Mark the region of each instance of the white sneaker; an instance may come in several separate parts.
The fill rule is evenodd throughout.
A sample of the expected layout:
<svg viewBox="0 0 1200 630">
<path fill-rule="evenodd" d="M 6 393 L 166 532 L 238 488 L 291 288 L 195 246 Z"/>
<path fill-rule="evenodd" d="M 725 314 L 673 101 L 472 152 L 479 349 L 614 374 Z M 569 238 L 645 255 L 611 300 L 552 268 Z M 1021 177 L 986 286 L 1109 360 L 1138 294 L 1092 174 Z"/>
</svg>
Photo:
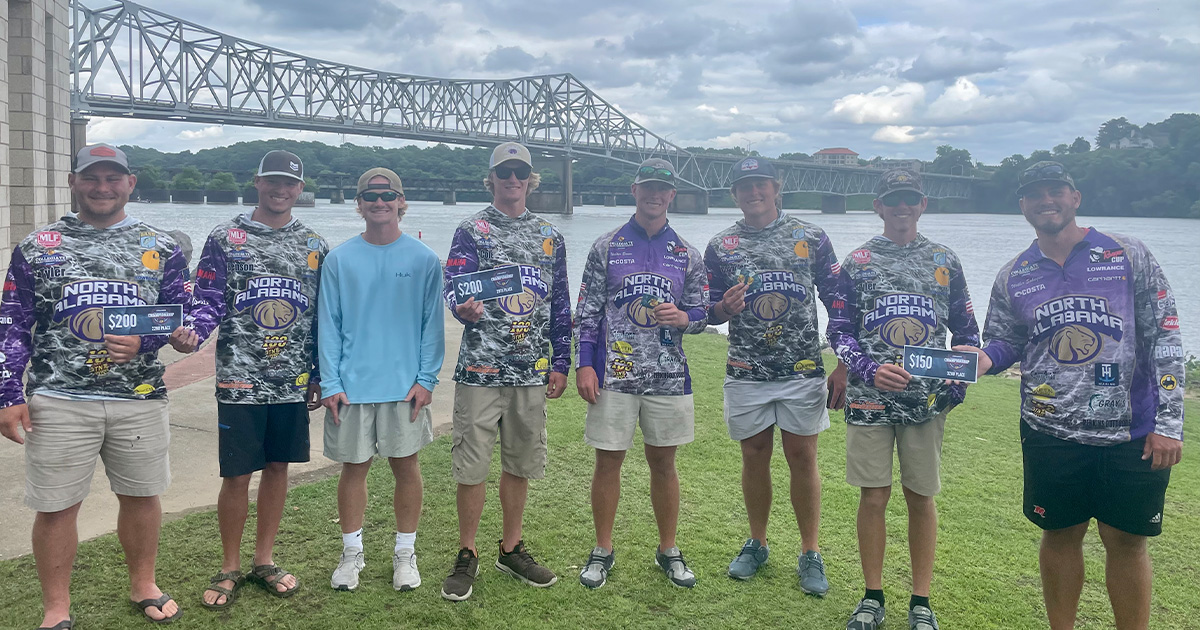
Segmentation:
<svg viewBox="0 0 1200 630">
<path fill-rule="evenodd" d="M 421 580 L 417 564 L 417 559 L 414 549 L 402 549 L 395 552 L 393 558 L 394 573 L 393 578 L 393 588 L 398 591 L 407 591 L 415 589 L 420 586 Z"/>
<path fill-rule="evenodd" d="M 357 547 L 348 547 L 343 550 L 340 561 L 332 576 L 331 583 L 332 588 L 336 590 L 348 591 L 355 590 L 359 584 L 359 574 L 365 566 L 363 550 Z"/>
</svg>

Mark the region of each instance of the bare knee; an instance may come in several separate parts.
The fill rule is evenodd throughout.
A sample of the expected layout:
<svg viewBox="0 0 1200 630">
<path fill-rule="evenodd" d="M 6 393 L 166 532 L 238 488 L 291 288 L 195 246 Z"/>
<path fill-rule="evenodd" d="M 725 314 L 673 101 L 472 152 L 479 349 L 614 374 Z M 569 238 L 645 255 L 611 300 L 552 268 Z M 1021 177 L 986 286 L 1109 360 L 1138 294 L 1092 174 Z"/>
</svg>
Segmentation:
<svg viewBox="0 0 1200 630">
<path fill-rule="evenodd" d="M 774 442 L 773 429 L 769 427 L 761 432 L 751 437 L 740 441 L 742 456 L 744 462 L 769 462 L 773 449 Z"/>
<path fill-rule="evenodd" d="M 1055 551 L 1076 548 L 1081 548 L 1084 537 L 1088 531 L 1089 521 L 1070 527 L 1052 530 L 1047 530 L 1043 531 L 1042 544 L 1043 549 Z"/>
<path fill-rule="evenodd" d="M 655 447 L 646 445 L 645 450 L 646 459 L 652 476 L 672 476 L 676 474 L 675 461 L 676 447 Z"/>
<path fill-rule="evenodd" d="M 417 455 L 414 454 L 409 456 L 401 458 L 389 458 L 389 463 L 394 475 L 397 479 L 408 478 L 413 478 L 420 475 L 419 461 Z"/>
<path fill-rule="evenodd" d="M 82 501 L 62 510 L 50 512 L 37 512 L 36 515 L 37 520 L 49 526 L 53 526 L 75 521 L 82 504 Z"/>
<path fill-rule="evenodd" d="M 263 475 L 281 476 L 286 477 L 288 472 L 289 464 L 286 462 L 267 462 L 263 470 Z"/>
<path fill-rule="evenodd" d="M 222 478 L 222 489 L 225 491 L 240 492 L 244 493 L 248 491 L 252 476 L 252 474 L 248 474 L 231 477 L 226 477 Z"/>
<path fill-rule="evenodd" d="M 934 505 L 934 496 L 930 495 L 924 495 L 916 492 L 906 487 L 902 487 L 905 499 L 910 511 L 920 509 L 931 509 Z"/>
<path fill-rule="evenodd" d="M 783 432 L 783 450 L 790 467 L 798 467 L 802 469 L 816 469 L 817 446 L 818 440 L 818 435 L 804 436 Z"/>
<path fill-rule="evenodd" d="M 1128 555 L 1139 555 L 1147 552 L 1147 537 L 1129 533 L 1099 522 L 1098 531 L 1107 552 Z"/>
<path fill-rule="evenodd" d="M 885 511 L 891 494 L 891 486 L 884 486 L 872 488 L 864 487 L 860 489 L 860 508 L 874 512 L 881 512 Z"/>
<path fill-rule="evenodd" d="M 596 449 L 595 470 L 597 474 L 613 473 L 620 470 L 626 455 L 626 451 L 613 451 Z"/>
</svg>

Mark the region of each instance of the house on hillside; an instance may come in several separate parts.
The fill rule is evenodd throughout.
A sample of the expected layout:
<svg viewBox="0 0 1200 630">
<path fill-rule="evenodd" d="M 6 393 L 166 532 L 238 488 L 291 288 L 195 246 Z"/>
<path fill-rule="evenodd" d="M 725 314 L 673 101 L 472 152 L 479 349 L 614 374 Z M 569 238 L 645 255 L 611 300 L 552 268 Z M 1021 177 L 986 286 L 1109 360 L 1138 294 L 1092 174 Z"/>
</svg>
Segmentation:
<svg viewBox="0 0 1200 630">
<path fill-rule="evenodd" d="M 847 148 L 825 148 L 812 155 L 812 160 L 818 164 L 836 166 L 857 166 L 859 154 Z"/>
<path fill-rule="evenodd" d="M 878 167 L 884 169 L 903 168 L 920 173 L 923 169 L 923 162 L 918 159 L 880 159 L 878 162 Z"/>
</svg>

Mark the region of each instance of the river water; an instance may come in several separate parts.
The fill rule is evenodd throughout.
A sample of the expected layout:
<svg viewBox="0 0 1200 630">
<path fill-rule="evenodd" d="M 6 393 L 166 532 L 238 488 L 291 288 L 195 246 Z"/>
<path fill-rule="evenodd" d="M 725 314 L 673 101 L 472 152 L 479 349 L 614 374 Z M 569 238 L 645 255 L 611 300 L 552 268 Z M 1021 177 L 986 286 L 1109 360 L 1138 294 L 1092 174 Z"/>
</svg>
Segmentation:
<svg viewBox="0 0 1200 630">
<path fill-rule="evenodd" d="M 923 217 L 920 224 L 922 234 L 951 248 L 960 256 L 981 328 L 988 304 L 991 286 L 1000 267 L 1030 245 L 1035 233 L 1021 215 L 934 214 Z M 1181 219 L 1117 217 L 1079 217 L 1079 224 L 1137 237 L 1147 244 L 1162 266 L 1177 298 L 1186 353 L 1200 354 L 1200 291 L 1200 221 Z M 564 233 L 572 295 L 577 291 L 589 247 L 599 235 L 615 228 L 632 217 L 633 207 L 581 206 L 571 215 L 545 215 Z M 181 230 L 192 238 L 196 259 L 210 230 L 218 223 L 251 208 L 238 206 L 130 203 L 128 213 L 162 229 Z M 401 226 L 408 234 L 417 235 L 444 260 L 455 228 L 463 219 L 483 208 L 483 204 L 442 205 L 436 202 L 411 201 Z M 873 213 L 855 212 L 839 215 L 823 215 L 818 211 L 791 210 L 787 211 L 826 230 L 840 259 L 883 229 L 881 220 Z M 295 209 L 293 214 L 335 246 L 361 232 L 363 224 L 352 203 L 333 204 L 321 199 L 316 207 Z M 670 215 L 671 224 L 682 237 L 703 252 L 709 238 L 742 217 L 736 208 L 712 208 L 709 215 Z M 825 310 L 818 309 L 823 321 Z"/>
</svg>

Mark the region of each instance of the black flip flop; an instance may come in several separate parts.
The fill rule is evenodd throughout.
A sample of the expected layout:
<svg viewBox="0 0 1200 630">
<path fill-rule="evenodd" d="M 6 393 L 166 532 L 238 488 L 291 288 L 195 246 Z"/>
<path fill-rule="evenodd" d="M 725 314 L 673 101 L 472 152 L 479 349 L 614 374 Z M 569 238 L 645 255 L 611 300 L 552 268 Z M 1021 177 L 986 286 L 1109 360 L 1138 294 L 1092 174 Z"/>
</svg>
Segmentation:
<svg viewBox="0 0 1200 630">
<path fill-rule="evenodd" d="M 63 620 L 53 626 L 47 627 L 40 627 L 36 630 L 72 630 L 75 622 L 75 618 L 72 614 L 68 619 Z"/>
<path fill-rule="evenodd" d="M 161 596 L 157 598 L 150 598 L 139 601 L 134 601 L 130 600 L 135 609 L 139 612 L 149 621 L 156 624 L 168 624 L 174 622 L 182 616 L 183 611 L 181 606 L 174 615 L 160 619 L 155 619 L 146 613 L 146 609 L 152 607 L 158 608 L 161 612 L 166 603 L 174 600 L 169 594 L 163 592 Z"/>
</svg>

